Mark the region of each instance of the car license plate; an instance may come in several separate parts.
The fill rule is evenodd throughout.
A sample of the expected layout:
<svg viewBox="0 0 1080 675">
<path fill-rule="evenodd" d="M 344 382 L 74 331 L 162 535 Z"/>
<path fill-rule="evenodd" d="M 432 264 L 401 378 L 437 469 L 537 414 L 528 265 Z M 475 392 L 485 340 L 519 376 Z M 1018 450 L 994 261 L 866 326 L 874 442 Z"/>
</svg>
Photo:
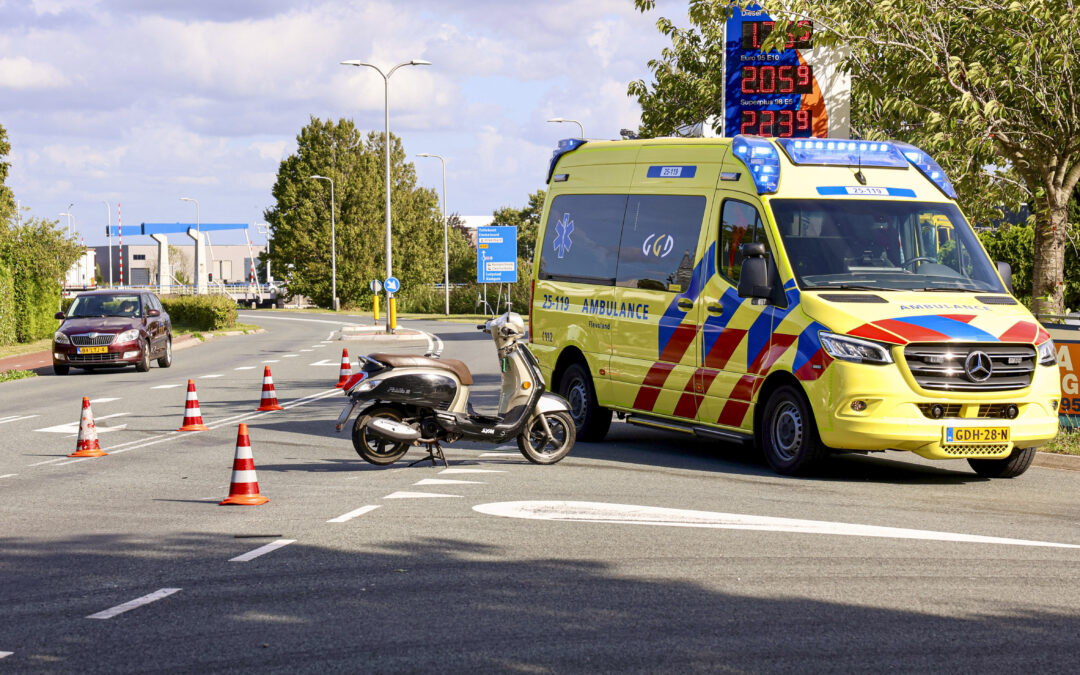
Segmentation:
<svg viewBox="0 0 1080 675">
<path fill-rule="evenodd" d="M 108 346 L 95 346 L 93 347 L 81 347 L 77 348 L 77 354 L 100 354 L 108 352 Z"/>
<path fill-rule="evenodd" d="M 987 443 L 1004 443 L 1010 441 L 1010 427 L 944 427 L 944 441 L 945 445 L 956 444 Z"/>
</svg>

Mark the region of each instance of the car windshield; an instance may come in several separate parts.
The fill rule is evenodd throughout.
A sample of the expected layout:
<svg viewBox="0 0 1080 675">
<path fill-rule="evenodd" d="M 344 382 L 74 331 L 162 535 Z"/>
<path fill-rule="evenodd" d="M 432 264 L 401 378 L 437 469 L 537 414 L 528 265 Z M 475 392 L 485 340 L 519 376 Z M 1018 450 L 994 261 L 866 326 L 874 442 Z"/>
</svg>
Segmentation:
<svg viewBox="0 0 1080 675">
<path fill-rule="evenodd" d="M 800 288 L 808 290 L 833 289 L 896 291 L 967 291 L 1004 293 L 1005 289 L 971 228 L 954 204 L 869 200 L 815 200 L 773 199 L 770 203 L 783 243 Z"/>
<path fill-rule="evenodd" d="M 123 317 L 141 317 L 141 308 L 138 295 L 86 295 L 75 298 L 66 315 L 71 318 L 116 316 Z"/>
</svg>

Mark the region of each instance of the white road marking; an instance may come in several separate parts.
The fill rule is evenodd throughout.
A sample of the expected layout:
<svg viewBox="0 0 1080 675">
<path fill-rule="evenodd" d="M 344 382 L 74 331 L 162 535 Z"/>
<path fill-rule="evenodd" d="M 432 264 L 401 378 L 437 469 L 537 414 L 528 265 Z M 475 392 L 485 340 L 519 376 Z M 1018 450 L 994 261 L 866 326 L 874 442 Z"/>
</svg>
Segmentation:
<svg viewBox="0 0 1080 675">
<path fill-rule="evenodd" d="M 157 591 L 106 610 L 87 616 L 88 619 L 108 619 L 120 614 L 150 603 L 164 598 L 181 590 L 180 588 L 162 588 Z"/>
<path fill-rule="evenodd" d="M 0 418 L 0 424 L 19 421 L 34 418 L 39 416 L 35 414 L 36 415 L 12 416 Z"/>
<path fill-rule="evenodd" d="M 108 398 L 104 398 L 92 399 L 88 402 L 92 404 L 112 402 L 112 401 L 121 400 L 119 397 L 110 397 Z"/>
<path fill-rule="evenodd" d="M 367 505 L 327 521 L 329 523 L 342 523 L 364 514 L 365 514 L 379 508 L 379 505 Z"/>
<path fill-rule="evenodd" d="M 341 363 L 340 361 L 329 361 L 325 359 L 318 362 L 312 363 L 308 366 L 325 366 L 340 367 Z"/>
<path fill-rule="evenodd" d="M 457 468 L 447 468 L 439 472 L 441 474 L 463 474 L 486 473 L 507 473 L 503 470 L 477 469 Z"/>
<path fill-rule="evenodd" d="M 264 363 L 277 363 L 281 360 L 275 359 L 271 359 L 273 360 L 265 360 Z"/>
<path fill-rule="evenodd" d="M 211 379 L 223 377 L 223 374 L 207 374 L 209 375 L 205 375 L 197 377 L 196 379 Z"/>
<path fill-rule="evenodd" d="M 255 366 L 243 366 L 239 367 L 233 369 L 236 371 L 238 371 L 255 369 Z"/>
<path fill-rule="evenodd" d="M 312 352 L 314 350 L 310 349 L 300 349 L 299 351 L 302 353 L 308 352 Z"/>
<path fill-rule="evenodd" d="M 475 511 L 496 516 L 542 520 L 706 528 L 890 538 L 1006 545 L 1049 547 L 1078 549 L 1080 545 L 1006 538 L 958 533 L 835 522 L 759 516 L 610 503 L 563 501 L 522 501 L 483 504 L 472 507 Z"/>
<path fill-rule="evenodd" d="M 384 497 L 382 499 L 409 499 L 432 498 L 452 498 L 461 497 L 458 495 L 454 495 L 435 493 L 414 492 L 404 491 L 398 491 Z"/>
<path fill-rule="evenodd" d="M 38 432 L 53 433 L 78 434 L 80 422 L 75 422 L 34 430 Z M 102 427 L 97 424 L 101 421 L 117 417 L 130 415 L 131 413 L 125 412 L 97 417 L 95 417 L 95 423 L 98 433 L 105 433 L 122 429 L 127 425 L 123 425 L 116 427 Z"/>
<path fill-rule="evenodd" d="M 58 458 L 52 459 L 39 462 L 29 465 L 27 465 L 31 467 L 54 463 L 62 461 L 67 457 L 60 457 Z"/>
<path fill-rule="evenodd" d="M 297 540 L 279 539 L 247 553 L 233 558 L 228 561 L 232 562 L 246 562 L 295 542 Z"/>
<path fill-rule="evenodd" d="M 151 387 L 151 389 L 168 389 L 181 387 L 186 385 L 178 383 L 176 384 L 168 384 Z"/>
<path fill-rule="evenodd" d="M 448 479 L 434 479 L 431 478 L 427 479 L 423 479 L 413 484 L 414 486 L 431 485 L 469 484 L 484 484 L 483 482 L 479 481 L 458 480 Z"/>
<path fill-rule="evenodd" d="M 281 356 L 283 357 L 281 358 L 295 358 L 299 355 L 297 354 L 285 354 Z"/>
<path fill-rule="evenodd" d="M 14 654 L 14 652 L 6 651 L 2 651 L 4 652 L 0 652 L 0 659 L 4 658 L 13 654 Z"/>
<path fill-rule="evenodd" d="M 277 316 L 260 313 L 249 315 L 251 318 L 280 320 L 289 321 L 295 321 L 317 323 L 330 324 L 338 326 L 343 325 L 362 325 L 360 324 L 344 322 L 340 320 L 326 320 L 303 318 Z M 333 332 L 329 333 L 332 337 Z"/>
<path fill-rule="evenodd" d="M 0 475 L 0 479 L 5 478 L 14 477 L 18 475 L 19 474 L 12 473 L 8 474 Z"/>
<path fill-rule="evenodd" d="M 521 452 L 487 452 L 479 455 L 480 458 L 493 457 L 522 457 Z"/>
<path fill-rule="evenodd" d="M 311 348 L 312 349 L 318 349 L 323 347 L 326 345 L 323 343 L 319 343 L 321 344 L 312 345 Z"/>
</svg>

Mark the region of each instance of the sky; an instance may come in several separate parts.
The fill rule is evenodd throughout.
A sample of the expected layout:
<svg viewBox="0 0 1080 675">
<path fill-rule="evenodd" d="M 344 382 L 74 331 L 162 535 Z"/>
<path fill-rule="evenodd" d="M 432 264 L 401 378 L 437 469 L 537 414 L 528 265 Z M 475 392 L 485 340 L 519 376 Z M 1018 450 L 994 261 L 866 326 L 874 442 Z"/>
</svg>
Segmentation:
<svg viewBox="0 0 1080 675">
<path fill-rule="evenodd" d="M 637 13 L 631 0 L 375 0 L 0 0 L 0 118 L 12 147 L 8 183 L 28 215 L 55 220 L 70 208 L 76 229 L 89 245 L 105 244 L 105 218 L 131 225 L 147 222 L 195 222 L 195 206 L 180 197 L 198 199 L 200 222 L 260 223 L 273 200 L 271 190 L 280 161 L 295 150 L 295 137 L 312 115 L 326 119 L 352 118 L 363 131 L 384 129 L 384 80 L 371 68 L 338 65 L 353 58 L 388 68 L 411 59 L 429 60 L 433 65 L 400 68 L 390 80 L 390 125 L 416 166 L 420 184 L 441 191 L 440 160 L 413 157 L 420 152 L 446 156 L 447 211 L 464 215 L 486 215 L 503 206 L 525 206 L 528 194 L 544 187 L 548 162 L 558 139 L 578 136 L 577 125 L 545 122 L 554 116 L 580 120 L 587 138 L 618 138 L 620 129 L 639 125 L 640 107 L 626 93 L 629 81 L 649 78 L 647 63 L 667 44 L 654 25 L 661 15 L 685 24 L 686 2 L 661 1 L 652 13 Z M 214 233 L 213 243 L 243 243 L 243 234 Z M 265 241 L 252 227 L 252 241 Z"/>
</svg>

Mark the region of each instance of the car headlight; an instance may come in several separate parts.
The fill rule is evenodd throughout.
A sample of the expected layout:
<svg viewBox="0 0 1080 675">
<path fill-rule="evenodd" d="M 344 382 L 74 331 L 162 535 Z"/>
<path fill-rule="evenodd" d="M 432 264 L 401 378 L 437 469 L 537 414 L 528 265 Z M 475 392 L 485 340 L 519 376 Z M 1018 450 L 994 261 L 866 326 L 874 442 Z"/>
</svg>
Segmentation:
<svg viewBox="0 0 1080 675">
<path fill-rule="evenodd" d="M 1057 362 L 1055 346 L 1052 339 L 1046 341 L 1037 347 L 1039 365 L 1049 366 L 1057 364 Z"/>
<path fill-rule="evenodd" d="M 139 331 L 136 329 L 130 329 L 119 334 L 114 342 L 119 343 L 131 342 L 137 340 L 139 336 Z"/>
<path fill-rule="evenodd" d="M 852 337 L 821 331 L 819 335 L 823 349 L 832 357 L 839 360 L 857 363 L 865 363 L 878 365 L 892 363 L 893 359 L 887 349 L 878 343 Z"/>
<path fill-rule="evenodd" d="M 381 384 L 381 380 L 375 379 L 371 380 L 367 380 L 361 383 L 356 387 L 354 391 L 361 393 L 370 391 L 376 387 Z"/>
<path fill-rule="evenodd" d="M 58 331 L 54 335 L 54 341 L 58 344 L 70 344 L 70 340 L 66 334 L 62 332 Z"/>
</svg>

